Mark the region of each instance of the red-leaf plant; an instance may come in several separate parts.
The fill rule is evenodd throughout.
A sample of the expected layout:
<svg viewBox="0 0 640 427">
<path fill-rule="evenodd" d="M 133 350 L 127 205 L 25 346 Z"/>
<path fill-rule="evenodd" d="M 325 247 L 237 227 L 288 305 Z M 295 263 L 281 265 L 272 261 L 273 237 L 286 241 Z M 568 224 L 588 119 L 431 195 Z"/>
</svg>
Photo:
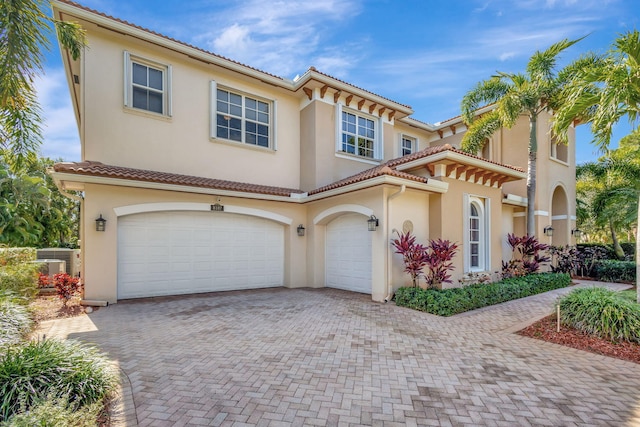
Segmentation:
<svg viewBox="0 0 640 427">
<path fill-rule="evenodd" d="M 411 275 L 413 287 L 417 287 L 417 282 L 429 260 L 429 257 L 424 246 L 420 244 L 415 243 L 416 237 L 409 232 L 400 234 L 397 230 L 398 238 L 392 239 L 391 244 L 396 249 L 395 253 L 399 254 L 403 257 L 403 261 L 405 266 L 405 272 Z"/>
<path fill-rule="evenodd" d="M 66 306 L 69 300 L 78 293 L 79 293 L 82 287 L 81 283 L 79 278 L 70 276 L 66 273 L 58 273 L 53 276 L 53 283 L 59 297 L 59 298 L 63 300 L 63 306 Z"/>
<path fill-rule="evenodd" d="M 39 273 L 38 282 L 38 286 L 39 288 L 43 288 L 47 287 L 51 285 L 51 281 L 49 276 L 45 274 L 41 273 Z"/>
<path fill-rule="evenodd" d="M 451 262 L 456 254 L 458 245 L 447 240 L 439 239 L 435 240 L 430 240 L 428 248 L 429 252 L 428 260 L 429 272 L 425 277 L 427 284 L 431 287 L 436 287 L 444 283 L 452 283 L 450 272 L 455 268 Z"/>
<path fill-rule="evenodd" d="M 430 240 L 428 245 L 424 246 L 416 243 L 416 237 L 409 232 L 403 233 L 396 232 L 399 238 L 392 239 L 391 244 L 395 249 L 395 253 L 402 255 L 405 267 L 405 271 L 411 276 L 413 286 L 416 287 L 420 276 L 424 274 L 427 284 L 431 287 L 435 287 L 440 284 L 445 283 L 451 283 L 449 272 L 453 270 L 454 268 L 451 262 L 456 253 L 457 245 L 447 240 L 438 239 L 436 240 Z M 430 271 L 425 275 L 422 270 L 427 266 Z"/>
<path fill-rule="evenodd" d="M 535 236 L 528 236 L 519 237 L 514 234 L 508 233 L 507 240 L 512 249 L 513 255 L 511 260 L 507 263 L 503 262 L 502 273 L 503 277 L 523 276 L 524 275 L 534 273 L 538 271 L 542 263 L 551 261 L 549 257 L 540 253 L 549 249 L 549 245 L 539 242 Z M 520 257 L 515 257 L 516 251 Z"/>
</svg>

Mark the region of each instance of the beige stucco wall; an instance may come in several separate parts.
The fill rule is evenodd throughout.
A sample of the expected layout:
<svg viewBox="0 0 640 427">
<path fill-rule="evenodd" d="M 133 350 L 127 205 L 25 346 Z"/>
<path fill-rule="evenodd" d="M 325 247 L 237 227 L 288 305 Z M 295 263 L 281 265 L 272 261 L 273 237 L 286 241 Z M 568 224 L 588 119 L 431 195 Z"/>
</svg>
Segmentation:
<svg viewBox="0 0 640 427">
<path fill-rule="evenodd" d="M 82 159 L 100 161 L 107 164 L 238 181 L 247 181 L 247 172 L 251 173 L 252 181 L 267 185 L 298 188 L 300 184 L 299 112 L 297 95 L 224 70 L 167 50 L 160 50 L 152 45 L 83 23 L 87 31 L 91 48 L 86 50 L 82 58 L 83 64 L 82 87 L 86 101 L 83 113 L 84 138 Z M 275 150 L 210 138 L 210 83 L 213 79 L 221 86 L 273 101 L 276 105 Z M 169 118 L 124 107 L 124 50 L 148 60 L 172 66 L 171 92 L 173 116 Z"/>
</svg>

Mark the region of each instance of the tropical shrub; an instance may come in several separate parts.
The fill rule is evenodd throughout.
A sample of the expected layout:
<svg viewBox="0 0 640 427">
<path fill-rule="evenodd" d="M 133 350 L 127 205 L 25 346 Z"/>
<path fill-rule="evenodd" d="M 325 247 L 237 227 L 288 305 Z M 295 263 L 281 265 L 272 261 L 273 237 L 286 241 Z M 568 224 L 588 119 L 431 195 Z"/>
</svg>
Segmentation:
<svg viewBox="0 0 640 427">
<path fill-rule="evenodd" d="M 24 263 L 15 265 L 10 264 L 0 267 L 0 290 L 12 292 L 16 295 L 25 299 L 25 301 L 32 299 L 36 296 L 38 291 L 37 284 L 37 278 L 39 266 L 35 264 Z"/>
<path fill-rule="evenodd" d="M 599 260 L 606 259 L 608 255 L 608 251 L 600 245 L 588 245 L 583 244 L 577 245 L 576 264 L 577 262 L 576 270 L 578 275 L 589 277 L 593 275 L 593 269 Z"/>
<path fill-rule="evenodd" d="M 52 282 L 51 278 L 47 275 L 40 272 L 38 278 L 38 288 L 45 288 L 51 286 Z"/>
<path fill-rule="evenodd" d="M 16 265 L 30 262 L 36 260 L 36 248 L 16 248 L 0 247 L 0 266 L 12 265 Z"/>
<path fill-rule="evenodd" d="M 548 250 L 551 256 L 551 268 L 552 272 L 561 273 L 567 273 L 571 274 L 576 270 L 577 264 L 577 250 L 571 246 L 567 245 L 565 246 L 549 246 Z"/>
<path fill-rule="evenodd" d="M 0 297 L 0 352 L 7 347 L 19 343 L 31 329 L 32 324 L 28 309 L 23 305 L 17 304 L 10 299 Z"/>
<path fill-rule="evenodd" d="M 580 243 L 576 245 L 578 251 L 580 252 L 587 249 L 592 249 L 596 251 L 601 255 L 601 259 L 612 259 L 616 260 L 617 258 L 614 250 L 612 246 L 610 245 L 598 243 Z"/>
<path fill-rule="evenodd" d="M 80 279 L 76 277 L 72 277 L 66 273 L 58 273 L 53 276 L 53 284 L 59 297 L 63 302 L 63 306 L 66 306 L 69 300 L 80 292 L 82 287 Z"/>
<path fill-rule="evenodd" d="M 7 421 L 0 424 L 1 427 L 31 427 L 35 426 L 58 427 L 95 427 L 98 418 L 103 410 L 102 406 L 99 402 L 79 408 L 75 409 L 71 407 L 66 398 L 50 398 L 45 400 L 37 402 L 28 410 L 15 415 Z"/>
<path fill-rule="evenodd" d="M 502 274 L 503 278 L 515 277 L 519 277 L 538 272 L 542 263 L 551 261 L 549 257 L 541 253 L 549 248 L 549 246 L 539 242 L 535 236 L 528 236 L 519 237 L 510 232 L 507 237 L 508 243 L 512 249 L 512 259 L 508 262 L 502 262 Z"/>
<path fill-rule="evenodd" d="M 395 249 L 395 253 L 402 255 L 405 267 L 405 271 L 411 276 L 413 287 L 417 287 L 420 275 L 424 275 L 428 287 L 437 287 L 443 283 L 451 283 L 451 276 L 449 273 L 455 268 L 451 262 L 457 251 L 457 244 L 442 239 L 430 240 L 427 246 L 416 243 L 416 237 L 409 232 L 399 234 L 396 239 L 392 239 L 391 244 Z M 430 270 L 425 275 L 423 271 L 426 266 Z"/>
<path fill-rule="evenodd" d="M 520 277 L 515 277 L 488 284 L 475 284 L 464 287 L 439 290 L 435 289 L 399 288 L 395 295 L 395 300 L 397 305 L 406 307 L 442 316 L 449 316 L 471 310 L 560 288 L 571 285 L 571 279 L 568 274 L 548 273 L 539 273 Z"/>
<path fill-rule="evenodd" d="M 636 276 L 636 264 L 632 261 L 602 260 L 596 262 L 594 267 L 592 276 L 597 280 L 608 282 L 631 282 L 635 280 Z"/>
<path fill-rule="evenodd" d="M 61 341 L 51 340 L 29 342 L 23 345 L 9 348 L 0 360 L 0 421 L 5 421 L 17 413 L 28 411 L 40 401 L 53 398 L 66 398 L 72 410 L 98 402 L 102 402 L 114 389 L 117 383 L 117 373 L 109 363 L 108 359 L 95 348 L 72 340 Z"/>
<path fill-rule="evenodd" d="M 430 240 L 427 249 L 427 253 L 429 272 L 424 276 L 429 287 L 437 287 L 444 283 L 452 283 L 450 272 L 455 268 L 451 262 L 456 254 L 458 245 L 447 240 L 438 239 L 436 240 Z"/>
<path fill-rule="evenodd" d="M 640 305 L 625 299 L 616 292 L 603 288 L 578 288 L 559 300 L 561 323 L 591 334 L 614 341 L 630 341 L 640 343 Z"/>
<path fill-rule="evenodd" d="M 412 280 L 412 284 L 415 288 L 418 283 L 419 277 L 423 274 L 423 270 L 429 260 L 424 246 L 416 243 L 416 237 L 409 232 L 403 233 L 395 232 L 399 235 L 396 239 L 392 239 L 391 244 L 395 249 L 395 253 L 400 254 L 403 258 L 405 269 L 404 271 L 409 274 Z"/>
</svg>

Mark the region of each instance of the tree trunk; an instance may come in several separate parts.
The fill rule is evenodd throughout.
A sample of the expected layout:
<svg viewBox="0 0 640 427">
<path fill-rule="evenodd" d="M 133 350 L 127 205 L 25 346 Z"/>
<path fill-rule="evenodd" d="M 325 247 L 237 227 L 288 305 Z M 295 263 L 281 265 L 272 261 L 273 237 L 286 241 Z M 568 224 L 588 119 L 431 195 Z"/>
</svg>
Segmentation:
<svg viewBox="0 0 640 427">
<path fill-rule="evenodd" d="M 613 221 L 610 217 L 609 222 L 609 226 L 612 239 L 614 252 L 616 256 L 619 260 L 624 260 L 625 256 L 625 255 L 624 251 L 619 243 L 617 236 L 614 228 Z"/>
<path fill-rule="evenodd" d="M 536 169 L 537 147 L 537 115 L 533 114 L 530 114 L 530 127 L 529 148 L 528 159 L 527 182 L 527 220 L 526 227 L 527 235 L 531 236 L 535 236 L 535 205 L 536 183 Z"/>
</svg>

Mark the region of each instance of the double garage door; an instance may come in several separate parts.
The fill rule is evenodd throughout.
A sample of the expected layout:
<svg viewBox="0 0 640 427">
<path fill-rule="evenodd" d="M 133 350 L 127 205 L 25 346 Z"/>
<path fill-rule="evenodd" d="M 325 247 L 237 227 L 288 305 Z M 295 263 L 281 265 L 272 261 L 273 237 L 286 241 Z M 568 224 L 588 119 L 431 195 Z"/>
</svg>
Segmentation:
<svg viewBox="0 0 640 427">
<path fill-rule="evenodd" d="M 118 299 L 195 293 L 283 286 L 284 256 L 284 226 L 269 220 L 237 214 L 206 212 L 179 212 L 144 213 L 121 217 L 118 221 Z"/>
</svg>

